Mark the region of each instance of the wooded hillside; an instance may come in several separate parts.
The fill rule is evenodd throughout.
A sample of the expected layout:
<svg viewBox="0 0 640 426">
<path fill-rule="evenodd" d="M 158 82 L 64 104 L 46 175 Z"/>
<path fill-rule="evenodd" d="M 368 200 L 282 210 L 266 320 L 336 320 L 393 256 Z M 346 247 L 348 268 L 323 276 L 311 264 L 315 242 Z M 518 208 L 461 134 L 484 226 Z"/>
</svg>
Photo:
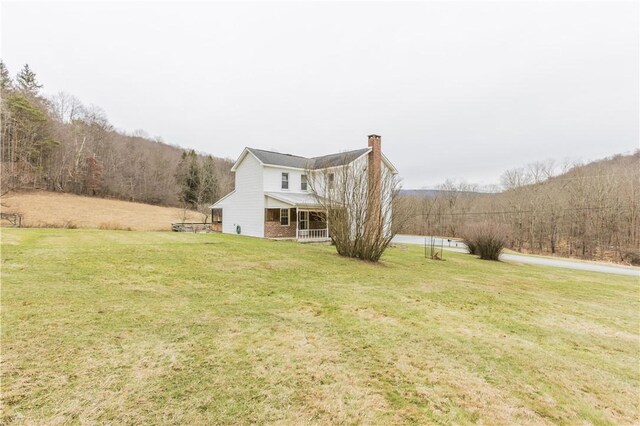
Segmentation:
<svg viewBox="0 0 640 426">
<path fill-rule="evenodd" d="M 35 74 L 26 64 L 13 80 L 4 63 L 0 62 L 0 87 L 2 99 L 0 121 L 2 176 L 2 191 L 31 188 L 95 196 L 108 197 L 154 204 L 177 206 L 187 204 L 197 209 L 196 201 L 203 201 L 201 205 L 207 205 L 233 189 L 233 178 L 230 172 L 232 161 L 194 153 L 190 156 L 181 148 L 148 137 L 142 134 L 129 135 L 115 129 L 101 110 L 95 107 L 87 107 L 72 95 L 61 93 L 47 98 L 41 94 L 42 87 Z M 197 185 L 180 178 L 190 172 L 179 170 L 179 166 L 193 169 L 194 164 L 200 170 Z M 196 200 L 189 192 L 199 188 L 200 180 L 209 186 L 201 191 L 209 200 Z"/>
<path fill-rule="evenodd" d="M 413 209 L 412 219 L 407 224 L 403 232 L 427 235 L 460 236 L 472 227 L 490 225 L 505 234 L 510 248 L 523 252 L 556 254 L 591 259 L 600 259 L 640 263 L 640 151 L 630 155 L 619 155 L 583 165 L 555 167 L 553 162 L 535 162 L 524 167 L 507 171 L 503 174 L 501 191 L 494 193 L 480 193 L 477 186 L 448 182 L 440 186 L 439 191 L 423 194 L 413 193 L 403 196 L 399 208 Z"/>
</svg>

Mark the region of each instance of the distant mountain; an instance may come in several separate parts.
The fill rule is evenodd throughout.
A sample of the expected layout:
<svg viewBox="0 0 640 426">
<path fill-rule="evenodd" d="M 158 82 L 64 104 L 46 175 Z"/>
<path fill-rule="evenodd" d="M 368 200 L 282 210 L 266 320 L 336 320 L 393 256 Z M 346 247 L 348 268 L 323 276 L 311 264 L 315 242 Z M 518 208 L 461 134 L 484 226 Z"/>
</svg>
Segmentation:
<svg viewBox="0 0 640 426">
<path fill-rule="evenodd" d="M 410 196 L 430 198 L 435 198 L 441 190 L 425 189 L 400 189 L 400 196 Z"/>
<path fill-rule="evenodd" d="M 450 192 L 450 191 L 434 189 L 400 189 L 400 196 L 410 196 L 422 198 L 435 198 L 439 195 L 445 193 Z M 463 191 L 457 191 L 461 194 L 485 194 L 485 192 Z"/>
</svg>

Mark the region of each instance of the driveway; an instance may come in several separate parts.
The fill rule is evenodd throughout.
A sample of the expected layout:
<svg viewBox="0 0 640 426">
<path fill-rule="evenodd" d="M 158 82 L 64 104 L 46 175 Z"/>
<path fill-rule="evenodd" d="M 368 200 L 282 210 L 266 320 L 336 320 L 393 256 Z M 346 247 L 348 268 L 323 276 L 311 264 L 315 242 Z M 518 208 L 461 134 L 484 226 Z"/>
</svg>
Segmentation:
<svg viewBox="0 0 640 426">
<path fill-rule="evenodd" d="M 607 265 L 595 262 L 585 261 L 578 261 L 564 258 L 560 259 L 519 254 L 503 253 L 499 259 L 506 261 L 527 264 L 556 267 L 579 270 L 640 277 L 640 268 L 617 265 Z M 426 237 L 427 245 L 431 245 L 431 237 L 408 235 L 396 235 L 392 241 L 394 243 L 424 245 Z M 443 239 L 437 237 L 433 238 L 438 249 L 443 246 L 445 250 L 449 250 L 459 252 L 466 252 L 466 245 L 459 241 Z"/>
</svg>

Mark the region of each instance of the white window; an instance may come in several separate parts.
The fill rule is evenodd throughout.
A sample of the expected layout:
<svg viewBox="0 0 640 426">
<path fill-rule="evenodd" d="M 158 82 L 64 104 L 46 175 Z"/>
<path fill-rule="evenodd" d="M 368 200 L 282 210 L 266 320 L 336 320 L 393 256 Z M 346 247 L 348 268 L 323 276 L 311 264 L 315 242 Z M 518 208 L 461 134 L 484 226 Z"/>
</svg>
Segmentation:
<svg viewBox="0 0 640 426">
<path fill-rule="evenodd" d="M 334 187 L 334 175 L 333 173 L 329 173 L 328 176 L 328 186 L 330 189 Z"/>
<path fill-rule="evenodd" d="M 307 189 L 307 177 L 304 173 L 302 176 L 301 174 L 301 190 L 306 191 Z"/>
<path fill-rule="evenodd" d="M 284 189 L 288 189 L 289 187 L 289 174 L 287 173 L 282 173 L 281 188 Z"/>
<path fill-rule="evenodd" d="M 289 209 L 285 209 L 280 209 L 280 224 L 284 226 L 288 226 L 289 224 Z"/>
</svg>

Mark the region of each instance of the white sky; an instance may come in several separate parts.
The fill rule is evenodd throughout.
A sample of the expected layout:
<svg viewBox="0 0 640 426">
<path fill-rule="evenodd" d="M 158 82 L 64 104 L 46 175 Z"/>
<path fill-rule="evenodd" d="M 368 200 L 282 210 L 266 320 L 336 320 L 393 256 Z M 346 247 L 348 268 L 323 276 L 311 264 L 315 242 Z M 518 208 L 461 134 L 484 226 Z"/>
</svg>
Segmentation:
<svg viewBox="0 0 640 426">
<path fill-rule="evenodd" d="M 377 3 L 355 2 L 214 3 L 168 2 L 109 3 L 1 2 L 0 55 L 14 75 L 25 62 L 36 72 L 48 95 L 62 90 L 78 97 L 83 103 L 101 106 L 114 126 L 129 133 L 139 128 L 170 143 L 233 159 L 247 146 L 311 156 L 365 147 L 367 133 L 382 134 L 383 150 L 400 171 L 406 188 L 432 187 L 450 177 L 483 184 L 496 183 L 502 171 L 537 160 L 571 158 L 589 160 L 639 148 L 639 2 L 439 2 Z"/>
</svg>

